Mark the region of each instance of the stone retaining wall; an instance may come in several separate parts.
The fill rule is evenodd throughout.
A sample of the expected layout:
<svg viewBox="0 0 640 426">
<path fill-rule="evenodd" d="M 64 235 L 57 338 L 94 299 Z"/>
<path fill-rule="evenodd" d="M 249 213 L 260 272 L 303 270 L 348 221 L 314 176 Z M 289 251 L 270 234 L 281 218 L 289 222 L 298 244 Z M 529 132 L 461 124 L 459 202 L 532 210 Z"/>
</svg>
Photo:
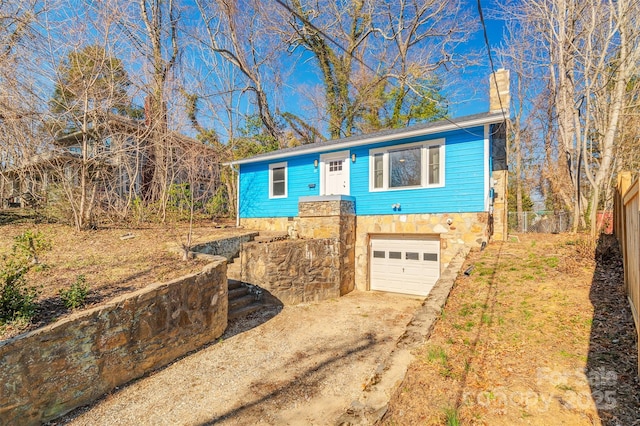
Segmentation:
<svg viewBox="0 0 640 426">
<path fill-rule="evenodd" d="M 242 243 L 251 241 L 260 233 L 256 232 L 252 232 L 242 235 L 208 242 L 196 245 L 190 248 L 192 252 L 205 254 L 222 256 L 229 260 L 230 260 L 238 255 L 240 251 Z"/>
<path fill-rule="evenodd" d="M 335 239 L 312 239 L 306 240 L 298 239 L 292 240 L 277 241 L 266 243 L 245 243 L 241 253 L 242 281 L 264 288 L 286 305 L 315 301 L 339 297 L 341 293 L 340 243 Z"/>
<path fill-rule="evenodd" d="M 200 272 L 166 283 L 153 284 L 143 289 L 117 298 L 103 305 L 74 314 L 53 324 L 0 343 L 0 424 L 23 425 L 38 424 L 60 416 L 80 406 L 87 404 L 115 388 L 160 367 L 218 338 L 226 330 L 228 305 L 227 295 L 226 262 L 222 257 L 212 257 L 213 261 Z"/>
<path fill-rule="evenodd" d="M 286 232 L 293 226 L 294 226 L 295 218 L 281 217 L 271 217 L 269 218 L 240 218 L 240 225 L 245 228 L 254 230 L 263 231 Z"/>
</svg>

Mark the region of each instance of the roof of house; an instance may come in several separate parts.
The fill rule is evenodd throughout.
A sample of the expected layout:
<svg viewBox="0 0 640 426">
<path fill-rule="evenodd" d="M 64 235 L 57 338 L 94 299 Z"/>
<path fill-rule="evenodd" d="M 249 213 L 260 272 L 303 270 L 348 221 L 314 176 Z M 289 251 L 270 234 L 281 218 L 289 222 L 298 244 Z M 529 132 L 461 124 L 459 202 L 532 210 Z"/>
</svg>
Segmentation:
<svg viewBox="0 0 640 426">
<path fill-rule="evenodd" d="M 482 113 L 451 119 L 446 119 L 433 122 L 423 123 L 409 127 L 383 130 L 378 132 L 353 136 L 345 138 L 324 141 L 282 149 L 226 163 L 232 165 L 238 165 L 270 160 L 280 159 L 296 155 L 325 152 L 337 149 L 349 148 L 374 143 L 386 141 L 392 141 L 415 136 L 423 136 L 456 129 L 473 127 L 481 125 L 498 123 L 505 120 L 505 115 L 501 112 Z"/>
</svg>

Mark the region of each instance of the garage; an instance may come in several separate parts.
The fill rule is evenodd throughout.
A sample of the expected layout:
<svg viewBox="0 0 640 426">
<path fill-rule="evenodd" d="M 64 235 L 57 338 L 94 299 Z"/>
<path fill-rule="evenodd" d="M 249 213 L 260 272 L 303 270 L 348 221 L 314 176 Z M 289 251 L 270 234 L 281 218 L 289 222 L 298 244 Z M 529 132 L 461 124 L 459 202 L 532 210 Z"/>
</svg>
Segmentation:
<svg viewBox="0 0 640 426">
<path fill-rule="evenodd" d="M 370 236 L 370 290 L 393 292 L 423 296 L 427 296 L 440 276 L 440 240 L 438 236 Z"/>
</svg>

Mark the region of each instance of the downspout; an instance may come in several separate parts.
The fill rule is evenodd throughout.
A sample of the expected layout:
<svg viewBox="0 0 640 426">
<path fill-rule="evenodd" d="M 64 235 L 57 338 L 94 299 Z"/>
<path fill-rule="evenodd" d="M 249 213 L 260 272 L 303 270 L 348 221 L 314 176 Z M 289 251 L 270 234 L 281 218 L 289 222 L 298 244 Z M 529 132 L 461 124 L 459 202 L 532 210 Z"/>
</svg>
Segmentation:
<svg viewBox="0 0 640 426">
<path fill-rule="evenodd" d="M 490 124 L 486 124 L 484 129 L 485 133 L 485 142 L 487 145 L 487 161 L 486 163 L 488 179 L 487 185 L 488 191 L 488 213 L 489 227 L 487 230 L 487 242 L 490 240 L 494 233 L 494 209 L 495 193 L 493 173 L 493 150 L 491 126 Z"/>
</svg>

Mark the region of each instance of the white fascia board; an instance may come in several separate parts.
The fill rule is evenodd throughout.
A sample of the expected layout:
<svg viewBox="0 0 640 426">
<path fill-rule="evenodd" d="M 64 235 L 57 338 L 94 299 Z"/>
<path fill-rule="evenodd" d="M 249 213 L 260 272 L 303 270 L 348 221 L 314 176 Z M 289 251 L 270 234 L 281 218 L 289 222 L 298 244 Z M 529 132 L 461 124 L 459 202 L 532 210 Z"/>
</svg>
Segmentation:
<svg viewBox="0 0 640 426">
<path fill-rule="evenodd" d="M 504 121 L 502 116 L 491 115 L 491 116 L 478 118 L 467 121 L 453 122 L 446 122 L 441 125 L 428 128 L 417 129 L 390 135 L 380 135 L 371 137 L 367 137 L 349 142 L 326 145 L 293 151 L 282 152 L 282 153 L 276 151 L 269 155 L 262 156 L 255 158 L 251 158 L 225 163 L 223 165 L 239 165 L 267 161 L 271 161 L 290 157 L 316 153 L 320 153 L 337 150 L 341 150 L 365 145 L 388 141 L 390 142 L 402 139 L 418 136 L 425 136 L 446 131 L 492 124 Z"/>
</svg>

